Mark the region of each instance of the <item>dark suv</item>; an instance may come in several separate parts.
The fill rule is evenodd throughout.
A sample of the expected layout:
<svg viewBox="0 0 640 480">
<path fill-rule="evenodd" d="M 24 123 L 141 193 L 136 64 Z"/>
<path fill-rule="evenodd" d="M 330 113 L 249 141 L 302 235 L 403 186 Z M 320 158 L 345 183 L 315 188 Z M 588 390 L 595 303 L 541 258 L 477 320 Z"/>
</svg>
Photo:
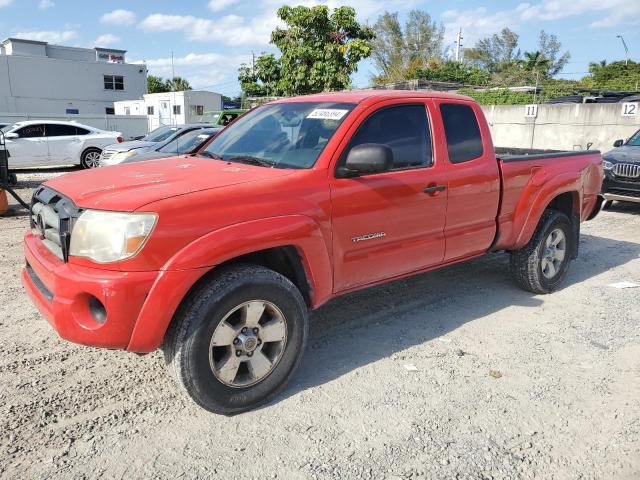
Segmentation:
<svg viewBox="0 0 640 480">
<path fill-rule="evenodd" d="M 603 181 L 602 192 L 605 195 L 606 201 L 603 208 L 608 208 L 612 205 L 613 201 L 619 201 L 640 203 L 640 130 L 639 130 L 625 142 L 624 140 L 617 140 L 614 144 L 614 149 L 603 155 L 605 176 Z"/>
</svg>

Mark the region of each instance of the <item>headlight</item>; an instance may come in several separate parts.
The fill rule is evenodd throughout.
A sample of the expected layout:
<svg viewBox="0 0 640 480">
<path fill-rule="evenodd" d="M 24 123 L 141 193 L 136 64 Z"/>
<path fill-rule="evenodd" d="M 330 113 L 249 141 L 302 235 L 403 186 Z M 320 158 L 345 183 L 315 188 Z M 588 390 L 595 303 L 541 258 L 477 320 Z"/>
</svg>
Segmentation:
<svg viewBox="0 0 640 480">
<path fill-rule="evenodd" d="M 603 163 L 604 169 L 607 170 L 612 170 L 614 166 L 614 164 L 610 162 L 605 160 Z"/>
<path fill-rule="evenodd" d="M 92 210 L 85 210 L 80 216 L 73 227 L 69 255 L 80 257 L 86 257 L 97 263 L 111 263 L 132 257 L 139 252 L 150 235 L 157 220 L 157 215 L 153 213 L 127 213 Z"/>
<path fill-rule="evenodd" d="M 127 159 L 137 155 L 139 153 L 135 150 L 131 150 L 124 152 L 120 152 L 113 155 L 110 160 L 109 163 L 115 164 L 120 163 L 126 160 Z"/>
</svg>

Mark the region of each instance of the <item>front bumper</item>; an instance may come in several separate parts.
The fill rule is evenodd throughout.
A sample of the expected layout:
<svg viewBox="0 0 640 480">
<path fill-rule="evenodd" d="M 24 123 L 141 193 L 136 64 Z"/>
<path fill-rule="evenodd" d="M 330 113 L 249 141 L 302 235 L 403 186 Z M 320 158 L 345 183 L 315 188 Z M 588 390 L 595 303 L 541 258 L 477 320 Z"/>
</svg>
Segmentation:
<svg viewBox="0 0 640 480">
<path fill-rule="evenodd" d="M 147 297 L 160 272 L 123 272 L 95 269 L 62 262 L 45 247 L 40 238 L 29 232 L 24 237 L 24 249 L 26 264 L 22 272 L 22 282 L 29 295 L 43 315 L 62 338 L 78 344 L 116 349 L 127 349 L 134 327 Z M 101 305 L 102 309 L 96 309 L 96 305 Z"/>
<path fill-rule="evenodd" d="M 632 180 L 617 177 L 610 172 L 605 172 L 605 177 L 603 181 L 602 192 L 607 200 L 611 200 L 631 202 L 640 203 L 640 179 Z"/>
</svg>

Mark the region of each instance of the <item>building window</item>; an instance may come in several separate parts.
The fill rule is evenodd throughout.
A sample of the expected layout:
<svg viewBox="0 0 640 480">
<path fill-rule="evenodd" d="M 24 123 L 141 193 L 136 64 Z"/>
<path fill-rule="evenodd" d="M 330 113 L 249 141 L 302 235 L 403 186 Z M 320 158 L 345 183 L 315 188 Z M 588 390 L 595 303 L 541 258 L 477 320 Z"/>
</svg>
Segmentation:
<svg viewBox="0 0 640 480">
<path fill-rule="evenodd" d="M 154 115 L 154 106 L 148 106 L 147 109 L 147 115 Z"/>
<path fill-rule="evenodd" d="M 66 114 L 79 114 L 79 109 L 69 108 L 66 109 Z"/>
<path fill-rule="evenodd" d="M 192 105 L 190 106 L 191 112 L 191 114 L 194 115 L 202 116 L 204 113 L 204 106 L 202 105 Z"/>
<path fill-rule="evenodd" d="M 130 107 L 124 107 L 124 115 L 128 115 L 132 114 L 130 112 Z"/>
<path fill-rule="evenodd" d="M 179 105 L 174 105 L 173 108 L 173 114 L 176 115 L 180 115 L 181 113 L 181 106 Z"/>
<path fill-rule="evenodd" d="M 112 90 L 123 91 L 124 89 L 124 77 L 115 75 L 104 75 L 104 89 L 108 90 Z"/>
<path fill-rule="evenodd" d="M 105 114 L 110 115 L 114 115 L 115 113 L 115 108 L 113 107 L 106 107 L 105 110 Z"/>
</svg>

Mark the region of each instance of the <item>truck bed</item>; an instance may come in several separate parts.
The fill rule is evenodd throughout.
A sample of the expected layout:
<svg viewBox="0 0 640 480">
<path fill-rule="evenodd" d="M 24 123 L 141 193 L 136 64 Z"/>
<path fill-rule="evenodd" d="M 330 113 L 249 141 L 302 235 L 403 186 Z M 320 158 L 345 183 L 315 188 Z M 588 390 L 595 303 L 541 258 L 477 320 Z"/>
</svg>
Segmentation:
<svg viewBox="0 0 640 480">
<path fill-rule="evenodd" d="M 566 193 L 566 201 L 571 203 L 574 213 L 580 216 L 580 220 L 586 220 L 596 204 L 601 182 L 602 157 L 599 151 L 548 151 L 517 149 L 495 149 L 500 171 L 502 187 L 501 202 L 497 219 L 498 237 L 494 246 L 495 250 L 521 248 L 531 236 L 537 222 L 532 220 L 539 218 L 548 203 L 547 199 L 549 192 Z M 515 153 L 506 153 L 507 150 Z"/>
</svg>

